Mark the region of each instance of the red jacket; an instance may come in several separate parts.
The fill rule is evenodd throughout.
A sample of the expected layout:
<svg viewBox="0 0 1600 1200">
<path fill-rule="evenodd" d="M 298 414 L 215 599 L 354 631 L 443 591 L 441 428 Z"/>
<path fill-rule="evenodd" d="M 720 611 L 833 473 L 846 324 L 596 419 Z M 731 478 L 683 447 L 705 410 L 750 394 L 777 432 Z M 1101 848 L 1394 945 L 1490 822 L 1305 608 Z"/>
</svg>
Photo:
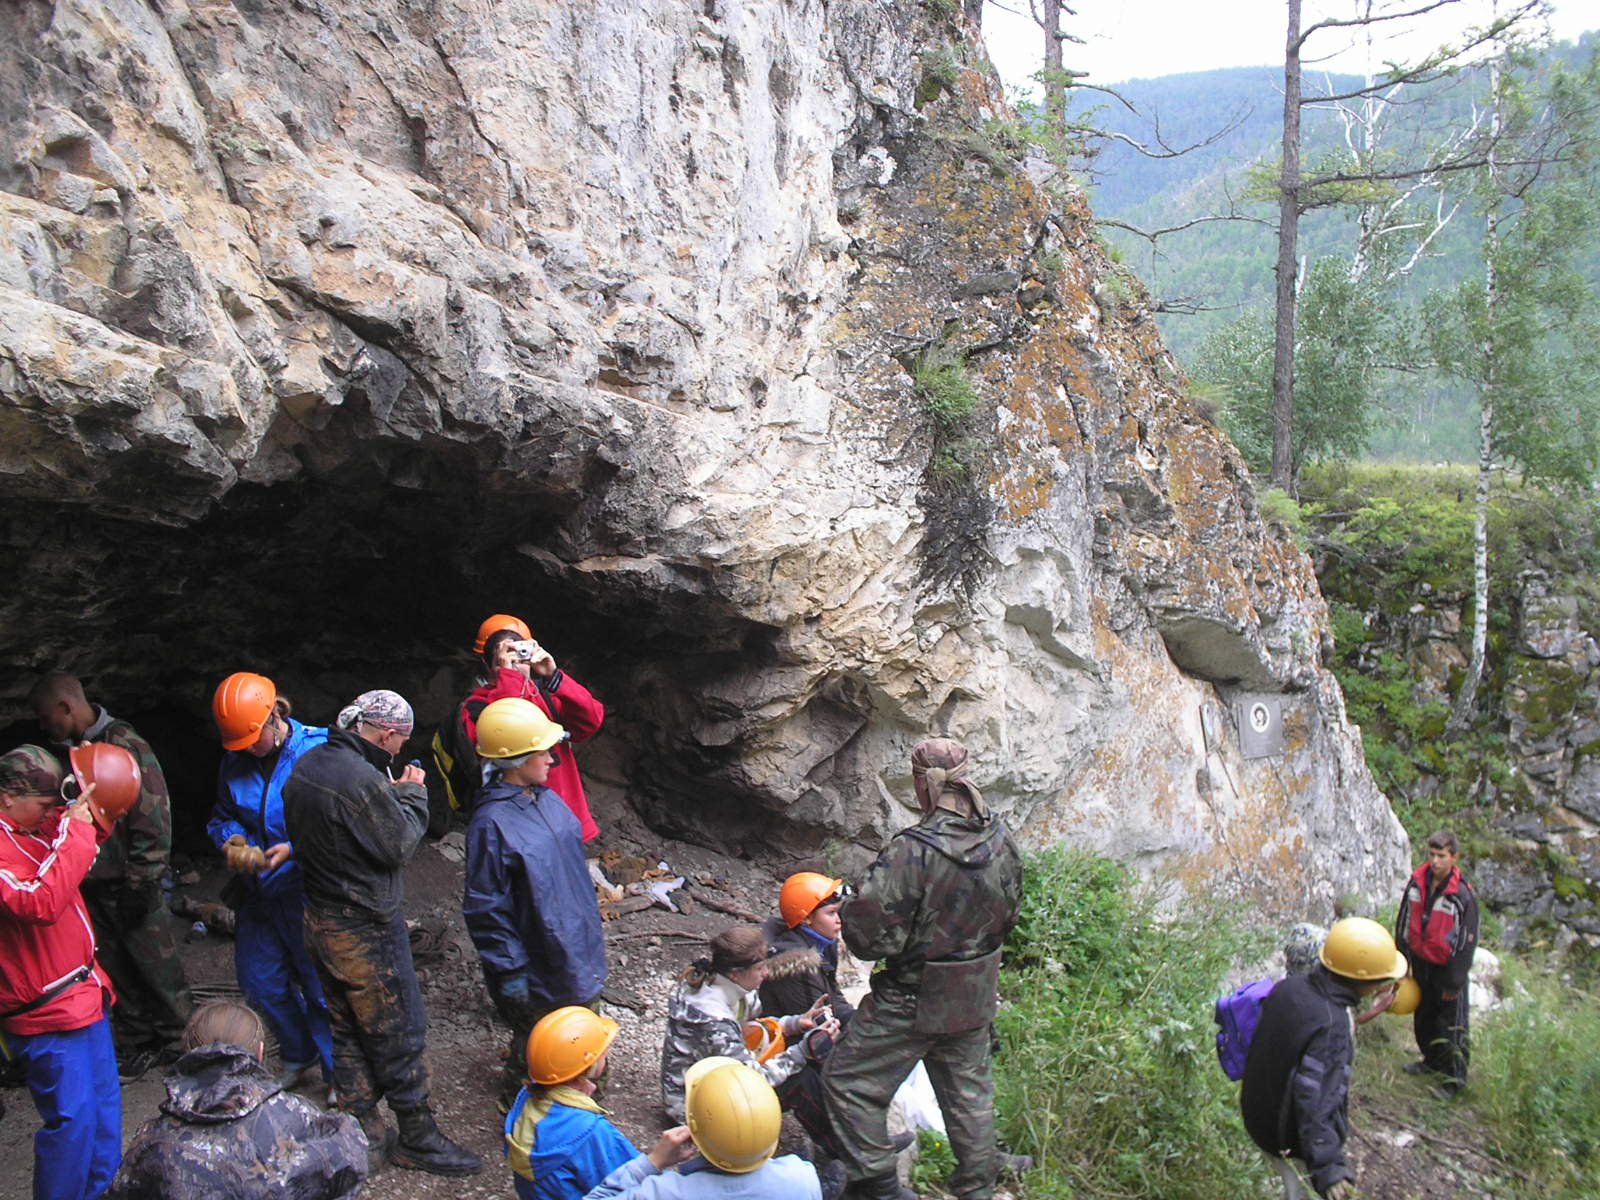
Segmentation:
<svg viewBox="0 0 1600 1200">
<path fill-rule="evenodd" d="M 95 961 L 95 941 L 92 926 L 79 887 L 94 861 L 103 835 L 93 823 L 65 819 L 59 809 L 47 815 L 37 833 L 21 832 L 0 816 L 0 1013 L 8 1013 L 33 1001 L 56 984 L 86 966 L 91 974 L 37 1009 L 3 1020 L 4 1032 L 24 1035 L 77 1030 L 95 1024 L 115 995 L 110 981 Z"/>
<path fill-rule="evenodd" d="M 504 698 L 522 698 L 533 702 L 567 731 L 573 744 L 585 742 L 601 729 L 605 714 L 604 706 L 582 685 L 570 676 L 560 672 L 555 678 L 555 687 L 548 694 L 531 679 L 512 668 L 500 668 L 496 680 L 473 691 L 463 705 L 463 723 L 468 737 L 476 743 L 476 719 L 487 703 Z M 551 769 L 547 786 L 558 794 L 580 823 L 584 843 L 598 837 L 599 830 L 591 814 L 573 752 L 566 746 L 556 751 L 560 762 Z"/>
<path fill-rule="evenodd" d="M 1400 948 L 1416 967 L 1418 963 L 1445 968 L 1443 985 L 1453 990 L 1466 984 L 1478 936 L 1478 909 L 1472 887 L 1457 867 L 1440 888 L 1433 888 L 1430 865 L 1425 862 L 1416 869 L 1406 887 L 1397 917 L 1396 936 Z"/>
</svg>

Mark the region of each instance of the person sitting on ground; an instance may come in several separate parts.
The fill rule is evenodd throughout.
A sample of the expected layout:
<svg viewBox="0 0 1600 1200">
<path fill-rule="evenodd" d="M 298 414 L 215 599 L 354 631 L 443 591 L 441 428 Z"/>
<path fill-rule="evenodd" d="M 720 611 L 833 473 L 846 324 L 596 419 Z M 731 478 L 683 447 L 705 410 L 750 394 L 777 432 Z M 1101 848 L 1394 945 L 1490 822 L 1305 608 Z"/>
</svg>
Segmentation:
<svg viewBox="0 0 1600 1200">
<path fill-rule="evenodd" d="M 605 707 L 587 688 L 559 668 L 552 656 L 534 640 L 527 624 L 514 616 L 497 613 L 481 623 L 474 648 L 481 656 L 483 675 L 461 707 L 459 723 L 463 746 L 476 746 L 478 718 L 487 705 L 506 697 L 529 700 L 567 731 L 571 744 L 582 744 L 595 735 L 604 723 Z M 599 837 L 599 829 L 591 814 L 575 757 L 569 750 L 553 765 L 549 785 L 578 819 L 585 844 Z"/>
<path fill-rule="evenodd" d="M 619 1031 L 618 1023 L 583 1006 L 568 1006 L 547 1014 L 534 1027 L 526 1042 L 527 1085 L 518 1093 L 505 1122 L 506 1151 L 519 1200 L 578 1200 L 618 1167 L 636 1157 L 640 1152 L 614 1125 L 594 1098 L 611 1046 Z"/>
<path fill-rule="evenodd" d="M 1290 974 L 1266 996 L 1249 1050 L 1241 1090 L 1241 1109 L 1246 1129 L 1280 1175 L 1287 1200 L 1305 1200 L 1306 1194 L 1291 1158 L 1302 1161 L 1319 1196 L 1337 1200 L 1353 1195 L 1354 1174 L 1345 1158 L 1348 1095 L 1355 1044 L 1349 1013 L 1364 995 L 1380 992 L 1406 973 L 1406 963 L 1388 932 L 1370 918 L 1352 917 L 1335 922 L 1322 947 L 1318 964 L 1304 974 Z"/>
<path fill-rule="evenodd" d="M 524 1053 L 534 1026 L 544 1015 L 565 1006 L 595 1004 L 607 979 L 604 934 L 594 886 L 588 872 L 579 821 L 547 785 L 565 731 L 529 700 L 507 697 L 484 708 L 477 724 L 478 754 L 491 768 L 489 780 L 480 794 L 467 831 L 463 910 L 466 927 L 479 953 L 487 986 L 498 1014 L 512 1027 L 501 1097 L 508 1105 L 522 1085 Z"/>
<path fill-rule="evenodd" d="M 801 1072 L 816 1072 L 818 1059 L 826 1055 L 839 1028 L 837 1020 L 826 1013 L 827 997 L 819 997 L 806 1012 L 777 1019 L 786 1048 L 764 1057 L 747 1047 L 745 1025 L 763 1015 L 758 990 L 767 977 L 768 944 L 759 927 L 746 925 L 729 928 L 710 939 L 710 959 L 698 959 L 682 973 L 669 1001 L 662 1065 L 662 1095 L 668 1116 L 681 1121 L 685 1113 L 685 1072 L 694 1062 L 718 1055 L 748 1064 L 776 1087 Z M 815 1139 L 833 1143 L 826 1125 L 806 1130 Z"/>
<path fill-rule="evenodd" d="M 844 882 L 819 873 L 803 872 L 791 875 L 781 887 L 779 901 L 781 916 L 766 921 L 761 928 L 769 943 L 768 976 L 759 989 L 763 1010 L 781 1013 L 804 1012 L 820 998 L 827 996 L 832 1012 L 844 1029 L 855 1011 L 840 993 L 837 978 Z"/>
<path fill-rule="evenodd" d="M 711 1200 L 821 1200 L 822 1190 L 814 1167 L 793 1155 L 774 1158 L 782 1121 L 779 1101 L 769 1082 L 746 1064 L 723 1057 L 710 1057 L 693 1064 L 686 1073 L 687 1125 L 668 1130 L 648 1154 L 641 1154 L 619 1167 L 587 1194 L 586 1200 Z"/>
<path fill-rule="evenodd" d="M 108 1195 L 109 1200 L 183 1200 L 202 1196 L 212 1200 L 261 1200 L 289 1195 L 301 1200 L 330 1200 L 358 1195 L 366 1178 L 368 1149 L 358 1121 L 345 1113 L 326 1112 L 284 1088 L 264 1066 L 265 1025 L 255 1010 L 234 1001 L 216 1001 L 195 1010 L 181 1040 L 185 1052 L 167 1076 L 162 1114 L 146 1122 L 135 1134 Z"/>
</svg>

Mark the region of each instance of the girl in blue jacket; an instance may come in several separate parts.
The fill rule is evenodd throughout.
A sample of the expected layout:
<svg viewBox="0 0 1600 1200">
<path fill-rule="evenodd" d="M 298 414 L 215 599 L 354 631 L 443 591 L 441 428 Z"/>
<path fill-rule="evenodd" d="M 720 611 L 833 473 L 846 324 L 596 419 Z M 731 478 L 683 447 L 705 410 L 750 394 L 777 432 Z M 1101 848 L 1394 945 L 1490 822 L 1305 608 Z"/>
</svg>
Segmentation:
<svg viewBox="0 0 1600 1200">
<path fill-rule="evenodd" d="M 226 754 L 220 767 L 218 797 L 207 830 L 236 878 L 228 887 L 236 913 L 235 969 L 237 982 L 246 1000 L 267 1019 L 277 1037 L 284 1071 L 281 1081 L 286 1087 L 332 1078 L 332 1041 L 329 1017 L 316 969 L 303 944 L 304 900 L 300 867 L 293 859 L 284 819 L 282 789 L 301 755 L 327 740 L 327 728 L 306 726 L 290 717 L 290 704 L 267 677 L 240 671 L 221 682 L 213 698 L 213 714 Z"/>
</svg>

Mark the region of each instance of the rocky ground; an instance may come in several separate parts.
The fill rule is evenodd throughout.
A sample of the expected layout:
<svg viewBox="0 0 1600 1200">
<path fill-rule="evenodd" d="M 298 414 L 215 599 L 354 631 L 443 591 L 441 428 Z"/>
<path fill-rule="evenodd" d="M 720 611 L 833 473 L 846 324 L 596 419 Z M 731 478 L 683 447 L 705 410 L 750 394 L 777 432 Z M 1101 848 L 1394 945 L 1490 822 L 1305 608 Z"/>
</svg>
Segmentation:
<svg viewBox="0 0 1600 1200">
<path fill-rule="evenodd" d="M 611 974 L 604 1006 L 624 1030 L 613 1048 L 604 1099 L 619 1127 L 642 1149 L 648 1149 L 666 1123 L 659 1099 L 659 1056 L 672 977 L 698 953 L 708 937 L 746 914 L 765 916 L 774 907 L 777 879 L 756 864 L 654 836 L 626 817 L 607 822 L 604 846 L 623 857 L 623 876 L 662 861 L 688 880 L 683 913 L 653 907 L 625 913 L 607 924 Z M 435 1110 L 442 1128 L 490 1164 L 478 1177 L 455 1181 L 391 1168 L 370 1183 L 364 1194 L 375 1199 L 510 1197 L 512 1179 L 502 1160 L 501 1118 L 494 1104 L 504 1030 L 497 1024 L 460 917 L 461 870 L 448 842 L 426 842 L 407 871 L 407 916 L 431 932 L 419 942 L 418 966 L 429 1014 L 428 1054 Z M 1431 1099 L 1425 1084 L 1399 1071 L 1410 1051 L 1408 1022 L 1381 1019 L 1360 1033 L 1351 1154 L 1368 1200 L 1446 1200 L 1457 1195 L 1503 1195 L 1481 1145 L 1468 1100 L 1449 1104 Z M 31 1140 L 38 1123 L 25 1089 L 5 1092 L 6 1113 L 0 1119 L 0 1200 L 22 1200 L 31 1195 Z M 182 945 L 190 980 L 200 989 L 228 989 L 232 983 L 232 940 L 213 934 Z M 158 1070 L 122 1089 L 125 1137 L 155 1113 L 164 1091 Z M 213 898 L 223 882 L 220 867 L 212 867 L 186 892 L 201 899 Z M 790 1127 L 785 1148 L 800 1148 L 804 1136 Z M 823 864 L 797 862 L 790 869 L 815 868 Z"/>
</svg>

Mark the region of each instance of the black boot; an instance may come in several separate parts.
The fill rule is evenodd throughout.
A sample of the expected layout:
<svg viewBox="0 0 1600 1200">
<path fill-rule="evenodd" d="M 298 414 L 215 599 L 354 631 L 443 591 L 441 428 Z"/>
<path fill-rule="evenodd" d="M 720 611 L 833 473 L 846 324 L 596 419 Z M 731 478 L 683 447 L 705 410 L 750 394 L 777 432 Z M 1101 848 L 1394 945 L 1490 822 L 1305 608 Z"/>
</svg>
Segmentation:
<svg viewBox="0 0 1600 1200">
<path fill-rule="evenodd" d="M 475 1174 L 482 1170 L 483 1164 L 479 1157 L 450 1140 L 440 1132 L 429 1109 L 423 1108 L 396 1113 L 400 1128 L 399 1138 L 390 1160 L 394 1165 L 444 1176 L 463 1176 Z"/>
<path fill-rule="evenodd" d="M 883 1175 L 852 1182 L 843 1195 L 846 1200 L 921 1200 L 917 1193 L 901 1186 L 897 1172 L 890 1172 Z"/>
<path fill-rule="evenodd" d="M 378 1109 L 374 1108 L 355 1114 L 368 1141 L 369 1178 L 377 1176 L 387 1164 L 395 1146 L 395 1131 L 387 1125 Z"/>
</svg>

